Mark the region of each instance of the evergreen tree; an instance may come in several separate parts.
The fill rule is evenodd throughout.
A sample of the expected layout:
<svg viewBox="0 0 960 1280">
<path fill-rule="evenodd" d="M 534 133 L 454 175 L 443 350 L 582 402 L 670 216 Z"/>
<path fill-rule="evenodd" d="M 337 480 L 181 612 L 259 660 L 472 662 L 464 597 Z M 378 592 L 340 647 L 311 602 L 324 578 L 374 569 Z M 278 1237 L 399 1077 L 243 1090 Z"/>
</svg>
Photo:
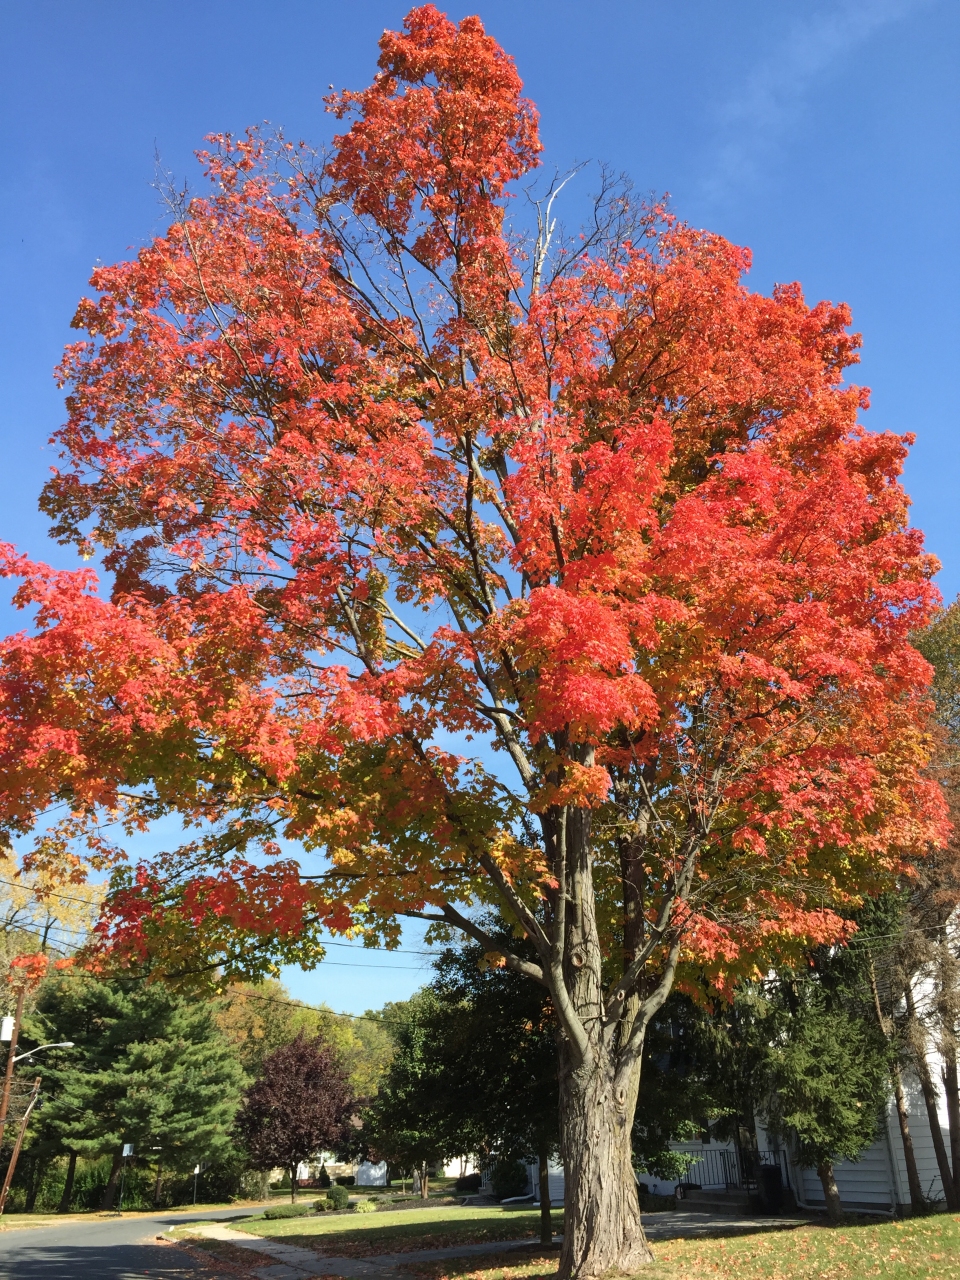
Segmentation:
<svg viewBox="0 0 960 1280">
<path fill-rule="evenodd" d="M 856 1161 L 876 1137 L 881 1108 L 886 1102 L 889 1078 L 889 1060 L 886 1042 L 876 1024 L 829 1004 L 822 991 L 813 988 L 803 993 L 781 1024 L 781 1034 L 769 1050 L 767 1117 L 771 1130 L 783 1136 L 794 1134 L 800 1165 L 815 1168 L 822 1183 L 828 1216 L 833 1222 L 841 1219 L 842 1207 L 832 1165 L 839 1159 Z"/>
<path fill-rule="evenodd" d="M 199 1161 L 216 1159 L 230 1152 L 232 1124 L 245 1078 L 233 1052 L 215 1027 L 208 1006 L 183 1000 L 159 985 L 103 983 L 83 973 L 69 973 L 52 979 L 42 993 L 29 1028 L 38 1039 L 55 1027 L 58 1037 L 73 1040 L 76 1046 L 43 1063 L 44 1091 L 48 1097 L 37 1136 L 50 1149 L 71 1157 L 61 1209 L 68 1208 L 76 1157 L 112 1156 L 112 1167 L 101 1207 L 111 1208 L 121 1167 L 123 1144 L 132 1143 L 138 1158 L 156 1163 L 158 1199 L 164 1171 L 185 1171 Z"/>
</svg>

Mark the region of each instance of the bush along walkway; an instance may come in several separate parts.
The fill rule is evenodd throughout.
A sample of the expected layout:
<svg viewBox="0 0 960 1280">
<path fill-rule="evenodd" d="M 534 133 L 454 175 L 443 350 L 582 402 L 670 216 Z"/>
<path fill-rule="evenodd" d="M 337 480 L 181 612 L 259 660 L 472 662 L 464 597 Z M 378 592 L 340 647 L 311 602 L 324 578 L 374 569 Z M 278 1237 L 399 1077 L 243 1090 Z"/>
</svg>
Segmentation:
<svg viewBox="0 0 960 1280">
<path fill-rule="evenodd" d="M 338 1276 L 346 1280 L 410 1280 L 408 1266 L 418 1262 L 436 1262 L 529 1249 L 536 1241 L 529 1239 L 511 1242 L 497 1241 L 398 1252 L 363 1258 L 331 1256 L 269 1237 L 256 1236 L 217 1224 L 198 1225 L 189 1229 L 192 1235 L 230 1244 L 248 1251 L 251 1259 L 260 1263 L 264 1254 L 277 1260 L 274 1266 L 252 1265 L 248 1273 L 260 1280 L 312 1280 L 319 1276 Z M 650 1240 L 734 1234 L 790 1228 L 802 1225 L 809 1219 L 789 1218 L 738 1219 L 702 1213 L 671 1212 L 644 1216 L 645 1229 Z M 164 1236 L 178 1243 L 184 1242 L 180 1236 Z"/>
</svg>

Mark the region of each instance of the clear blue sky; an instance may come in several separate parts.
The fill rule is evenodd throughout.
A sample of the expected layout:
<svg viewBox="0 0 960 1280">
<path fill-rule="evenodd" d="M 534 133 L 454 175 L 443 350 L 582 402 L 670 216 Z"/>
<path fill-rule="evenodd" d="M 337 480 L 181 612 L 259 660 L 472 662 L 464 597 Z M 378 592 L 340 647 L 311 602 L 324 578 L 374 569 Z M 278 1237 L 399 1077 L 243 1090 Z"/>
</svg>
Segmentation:
<svg viewBox="0 0 960 1280">
<path fill-rule="evenodd" d="M 678 214 L 753 248 L 755 289 L 799 278 L 809 298 L 848 301 L 866 343 L 857 379 L 874 389 L 868 426 L 917 434 L 906 477 L 916 520 L 944 565 L 939 584 L 949 600 L 960 590 L 958 409 L 960 126 L 960 5 L 950 0 L 480 0 L 446 8 L 452 18 L 476 11 L 515 59 L 540 113 L 547 166 L 563 169 L 575 160 L 600 159 L 630 174 L 640 192 L 670 192 Z M 0 9 L 0 107 L 5 153 L 0 178 L 0 538 L 59 564 L 72 563 L 69 553 L 50 544 L 34 501 L 52 458 L 44 443 L 61 419 L 63 405 L 50 377 L 93 264 L 121 258 L 164 226 L 152 181 L 156 154 L 177 176 L 192 176 L 192 153 L 206 134 L 269 120 L 293 136 L 321 143 L 333 130 L 320 101 L 328 86 L 361 88 L 372 78 L 381 30 L 399 25 L 407 5 L 379 0 L 85 0 L 5 0 Z M 386 969 L 323 966 L 318 976 L 292 978 L 297 994 L 354 1010 L 402 997 L 423 981 L 418 956 L 402 955 Z M 0 624 L 11 630 L 18 620 L 0 606 Z M 330 959 L 362 960 L 336 947 Z"/>
</svg>

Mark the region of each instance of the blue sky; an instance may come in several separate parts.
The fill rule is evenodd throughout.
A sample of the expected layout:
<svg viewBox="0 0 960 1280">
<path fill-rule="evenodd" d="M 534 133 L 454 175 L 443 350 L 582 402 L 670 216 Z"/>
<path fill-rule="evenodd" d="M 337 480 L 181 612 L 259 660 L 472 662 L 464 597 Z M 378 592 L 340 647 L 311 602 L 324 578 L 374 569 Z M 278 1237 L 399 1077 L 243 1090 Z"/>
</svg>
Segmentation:
<svg viewBox="0 0 960 1280">
<path fill-rule="evenodd" d="M 753 248 L 753 288 L 799 279 L 810 299 L 846 300 L 864 337 L 863 362 L 855 378 L 874 389 L 868 426 L 917 434 L 905 477 L 916 521 L 943 564 L 939 586 L 948 600 L 960 591 L 960 449 L 956 391 L 960 315 L 957 242 L 960 187 L 960 6 L 949 0 L 481 0 L 445 8 L 452 18 L 476 11 L 515 59 L 540 113 L 547 166 L 563 170 L 574 161 L 597 159 L 631 175 L 639 192 L 669 193 L 680 216 Z M 154 188 L 155 156 L 175 175 L 193 177 L 193 153 L 206 134 L 269 120 L 292 136 L 322 143 L 334 129 L 321 101 L 329 86 L 361 88 L 372 78 L 381 30 L 399 25 L 407 6 L 378 0 L 164 0 L 104 0 L 79 4 L 48 0 L 13 5 L 2 6 L 0 109 L 6 151 L 0 177 L 0 538 L 57 564 L 72 564 L 71 554 L 49 542 L 35 499 L 53 457 L 44 444 L 62 418 L 62 403 L 51 377 L 92 265 L 122 258 L 164 226 Z M 338 946 L 316 975 L 290 977 L 296 994 L 354 1012 L 406 995 L 423 980 L 422 956 L 353 955 Z M 590 189 L 586 174 L 568 201 L 572 212 Z M 11 630 L 20 622 L 0 603 L 0 624 Z"/>
</svg>

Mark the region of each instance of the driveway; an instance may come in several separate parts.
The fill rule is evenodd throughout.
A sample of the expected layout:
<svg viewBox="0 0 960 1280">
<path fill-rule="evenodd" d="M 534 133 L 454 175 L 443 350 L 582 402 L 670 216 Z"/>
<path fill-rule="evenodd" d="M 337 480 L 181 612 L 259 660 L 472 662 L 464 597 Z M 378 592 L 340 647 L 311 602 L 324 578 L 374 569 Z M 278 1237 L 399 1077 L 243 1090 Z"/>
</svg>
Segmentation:
<svg viewBox="0 0 960 1280">
<path fill-rule="evenodd" d="M 80 1221 L 74 1220 L 57 1225 L 0 1232 L 0 1280 L 145 1280 L 193 1278 L 208 1280 L 217 1273 L 214 1265 L 204 1267 L 173 1245 L 158 1244 L 157 1235 L 177 1225 L 194 1220 L 229 1220 L 257 1212 L 256 1207 L 247 1209 L 203 1210 L 172 1210 L 155 1215 L 108 1218 Z"/>
</svg>

